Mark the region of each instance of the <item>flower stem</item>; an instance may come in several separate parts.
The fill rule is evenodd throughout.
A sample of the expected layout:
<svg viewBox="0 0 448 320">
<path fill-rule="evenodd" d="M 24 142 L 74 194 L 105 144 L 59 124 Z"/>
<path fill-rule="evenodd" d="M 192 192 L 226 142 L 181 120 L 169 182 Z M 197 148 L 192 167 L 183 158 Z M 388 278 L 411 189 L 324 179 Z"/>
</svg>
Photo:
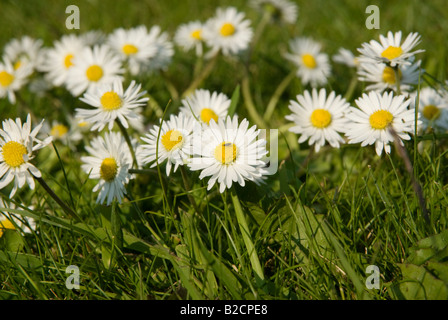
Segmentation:
<svg viewBox="0 0 448 320">
<path fill-rule="evenodd" d="M 138 168 L 138 163 L 136 158 L 135 151 L 132 145 L 132 143 L 129 135 L 126 129 L 118 119 L 117 118 L 116 122 L 121 132 L 125 139 L 126 143 L 127 143 L 131 153 L 133 160 L 133 166 L 134 168 Z"/>
<path fill-rule="evenodd" d="M 263 128 L 267 128 L 267 126 L 265 122 L 256 109 L 250 91 L 249 76 L 247 75 L 243 78 L 242 83 L 242 92 L 245 103 L 246 108 L 249 114 L 249 115 L 252 119 L 257 125 L 258 127 Z"/>
<path fill-rule="evenodd" d="M 58 197 L 54 191 L 49 187 L 42 177 L 35 177 L 35 178 L 45 190 L 59 205 L 64 211 L 67 214 L 79 221 L 81 221 L 81 220 L 77 214 L 62 200 Z"/>
<path fill-rule="evenodd" d="M 194 198 L 191 193 L 191 188 L 189 179 L 186 171 L 184 167 L 185 166 L 180 166 L 180 169 L 182 177 L 187 194 L 188 198 L 190 202 L 193 206 L 196 212 L 199 213 L 198 207 L 196 202 Z"/>
<path fill-rule="evenodd" d="M 395 73 L 396 85 L 397 91 L 397 95 L 401 95 L 400 84 L 400 76 L 399 72 L 400 72 L 398 65 L 393 68 L 393 69 Z"/>
<path fill-rule="evenodd" d="M 352 77 L 352 78 L 346 93 L 344 97 L 345 100 L 348 101 L 352 98 L 354 92 L 357 84 L 358 82 L 357 74 L 355 73 Z"/>
<path fill-rule="evenodd" d="M 413 166 L 407 153 L 406 148 L 402 144 L 401 140 L 397 133 L 392 126 L 389 126 L 388 130 L 394 138 L 394 144 L 398 154 L 403 160 L 405 165 L 405 168 L 410 176 L 412 182 L 412 186 L 419 202 L 419 204 L 423 214 L 423 217 L 428 225 L 430 224 L 429 212 L 426 206 L 426 202 L 421 185 L 415 176 Z"/>
<path fill-rule="evenodd" d="M 219 52 L 212 57 L 199 75 L 191 82 L 190 86 L 186 89 L 182 95 L 182 97 L 186 97 L 187 96 L 192 92 L 200 85 L 202 81 L 208 77 L 213 69 L 217 61 L 219 54 Z"/>
<path fill-rule="evenodd" d="M 267 122 L 271 117 L 280 98 L 280 97 L 286 89 L 289 84 L 294 78 L 296 74 L 296 70 L 293 70 L 286 76 L 278 86 L 275 91 L 270 100 L 267 106 L 263 119 Z"/>
</svg>

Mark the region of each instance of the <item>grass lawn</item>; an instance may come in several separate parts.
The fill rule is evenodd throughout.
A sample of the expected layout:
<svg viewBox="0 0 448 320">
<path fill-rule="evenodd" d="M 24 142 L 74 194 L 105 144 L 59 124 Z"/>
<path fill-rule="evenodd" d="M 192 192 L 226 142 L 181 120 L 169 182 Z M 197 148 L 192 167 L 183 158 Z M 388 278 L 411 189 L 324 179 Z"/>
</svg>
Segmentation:
<svg viewBox="0 0 448 320">
<path fill-rule="evenodd" d="M 342 47 L 355 52 L 363 44 L 389 32 L 420 33 L 422 41 L 417 48 L 426 50 L 416 55 L 425 71 L 415 88 L 436 87 L 447 80 L 447 50 L 448 12 L 444 1 L 292 1 L 300 7 L 296 24 L 284 24 L 263 20 L 262 15 L 245 1 L 168 0 L 106 1 L 2 0 L 0 4 L 0 48 L 4 48 L 10 40 L 27 35 L 42 40 L 45 47 L 51 47 L 54 41 L 67 34 L 81 35 L 94 29 L 110 34 L 116 29 L 158 25 L 173 38 L 179 25 L 195 20 L 203 22 L 215 14 L 216 7 L 234 6 L 245 14 L 258 38 L 251 51 L 240 56 L 218 56 L 213 65 L 176 46 L 171 62 L 163 72 L 126 75 L 126 81 L 134 80 L 141 84 L 150 99 L 142 111 L 146 130 L 178 111 L 185 94 L 197 78 L 197 87 L 226 94 L 232 101 L 233 112 L 259 128 L 278 130 L 278 170 L 260 186 L 248 181 L 244 187 L 235 183 L 221 194 L 216 186 L 207 191 L 207 179 L 200 179 L 200 173 L 183 167 L 167 176 L 164 164 L 151 168 L 145 165 L 126 186 L 127 193 L 121 204 L 105 205 L 95 203 L 99 194 L 92 191 L 97 182 L 81 169 L 81 157 L 87 155 L 85 147 L 100 133 L 89 131 L 72 148 L 58 139 L 38 152 L 32 163 L 41 171 L 43 184 L 37 182 L 33 191 L 26 185 L 9 198 L 13 183 L 0 190 L 1 199 L 13 203 L 5 212 L 34 219 L 37 227 L 28 234 L 14 229 L 0 229 L 0 299 L 73 300 L 119 299 L 123 300 L 214 299 L 343 300 L 448 299 L 448 215 L 447 132 L 425 132 L 414 135 L 399 149 L 392 143 L 390 154 L 377 155 L 373 146 L 346 143 L 335 149 L 327 144 L 317 152 L 307 142 L 299 143 L 297 134 L 290 132 L 291 122 L 285 119 L 290 101 L 311 88 L 295 76 L 295 66 L 283 57 L 291 38 L 306 36 L 321 42 L 323 51 L 331 57 Z M 31 112 L 34 126 L 42 119 L 47 123 L 62 122 L 77 109 L 87 105 L 61 86 L 35 93 L 27 83 L 16 93 L 17 103 L 11 104 L 7 97 L 0 99 L 0 120 L 19 117 L 24 121 Z M 351 106 L 366 90 L 367 83 L 358 80 L 355 69 L 330 61 L 332 70 L 324 89 L 345 97 Z M 80 12 L 80 30 L 67 30 L 65 7 L 76 3 Z M 366 29 L 366 6 L 376 4 L 380 11 L 380 29 Z M 67 289 L 68 266 L 76 266 L 79 273 L 79 288 Z M 137 139 L 142 136 L 135 130 L 128 130 L 129 137 Z"/>
</svg>

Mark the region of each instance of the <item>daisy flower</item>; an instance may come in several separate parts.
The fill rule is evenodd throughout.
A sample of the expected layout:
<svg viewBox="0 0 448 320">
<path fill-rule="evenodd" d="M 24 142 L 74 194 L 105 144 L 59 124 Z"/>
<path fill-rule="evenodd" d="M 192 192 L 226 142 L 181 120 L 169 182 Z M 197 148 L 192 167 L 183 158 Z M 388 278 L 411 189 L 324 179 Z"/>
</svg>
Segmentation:
<svg viewBox="0 0 448 320">
<path fill-rule="evenodd" d="M 217 8 L 215 15 L 206 21 L 203 31 L 203 38 L 207 45 L 212 48 L 212 54 L 216 53 L 221 50 L 224 55 L 238 54 L 239 52 L 248 48 L 253 36 L 253 31 L 250 26 L 250 20 L 245 19 L 245 14 L 237 11 L 237 9 L 233 7 L 226 8 Z"/>
<path fill-rule="evenodd" d="M 219 185 L 219 190 L 222 194 L 226 188 L 230 189 L 234 181 L 244 187 L 246 181 L 260 182 L 266 163 L 263 159 L 267 155 L 266 144 L 266 140 L 259 138 L 260 132 L 255 125 L 249 128 L 249 122 L 244 118 L 239 125 L 236 115 L 232 119 L 229 115 L 226 119 L 219 119 L 217 124 L 213 119 L 207 128 L 203 130 L 201 136 L 195 135 L 193 146 L 194 155 L 188 164 L 189 168 L 194 171 L 201 170 L 199 177 L 201 179 L 209 177 L 207 190 L 210 190 L 217 182 Z"/>
<path fill-rule="evenodd" d="M 271 16 L 274 21 L 278 21 L 283 22 L 289 24 L 294 24 L 297 22 L 298 12 L 298 6 L 293 2 L 286 0 L 251 0 L 249 3 L 250 6 L 259 11 L 264 12 L 268 12 Z"/>
<path fill-rule="evenodd" d="M 186 52 L 190 51 L 190 50 L 194 49 L 197 56 L 201 56 L 203 52 L 203 39 L 202 34 L 204 26 L 201 22 L 197 21 L 193 21 L 188 23 L 180 25 L 177 29 L 174 36 L 174 42 Z"/>
<path fill-rule="evenodd" d="M 113 53 L 107 45 L 99 45 L 101 46 L 85 47 L 80 54 L 73 59 L 73 66 L 69 71 L 66 84 L 67 88 L 74 96 L 78 96 L 86 91 L 90 92 L 104 84 L 111 84 L 116 76 L 122 79 L 121 75 L 124 71 L 119 57 Z"/>
<path fill-rule="evenodd" d="M 101 131 L 107 124 L 110 131 L 113 127 L 115 120 L 118 120 L 125 128 L 129 128 L 128 120 L 139 120 L 141 117 L 139 107 L 145 105 L 149 98 L 145 97 L 146 91 L 141 91 L 141 85 L 131 81 L 129 87 L 124 91 L 121 78 L 115 78 L 112 83 L 96 87 L 95 90 L 84 93 L 80 100 L 94 107 L 94 109 L 85 109 L 79 108 L 75 109 L 76 117 L 84 121 L 93 124 L 91 128 L 92 131 L 96 130 Z"/>
<path fill-rule="evenodd" d="M 147 63 L 142 66 L 142 72 L 152 72 L 163 71 L 167 69 L 172 60 L 174 53 L 174 47 L 167 32 L 162 32 L 162 29 L 157 25 L 151 27 L 148 36 L 153 46 L 156 50 L 155 55 L 150 58 Z"/>
<path fill-rule="evenodd" d="M 89 178 L 100 180 L 93 189 L 93 193 L 99 191 L 97 203 L 110 205 L 115 198 L 120 204 L 126 192 L 125 188 L 132 176 L 128 171 L 132 166 L 132 156 L 128 146 L 125 140 L 119 132 L 106 132 L 104 138 L 100 136 L 93 139 L 90 146 L 86 146 L 86 151 L 90 154 L 80 158 L 83 163 L 81 167 L 83 171 L 89 174 Z"/>
<path fill-rule="evenodd" d="M 412 90 L 413 86 L 417 85 L 419 81 L 419 75 L 423 72 L 420 68 L 421 62 L 420 60 L 415 63 L 408 65 L 397 66 L 399 79 L 397 79 L 397 75 L 395 69 L 384 63 L 375 63 L 361 62 L 358 71 L 358 80 L 373 83 L 366 86 L 366 91 L 369 91 L 373 90 L 381 92 L 387 89 L 397 90 L 398 84 L 401 92 L 408 92 Z"/>
<path fill-rule="evenodd" d="M 361 53 L 360 60 L 364 60 L 367 62 L 383 62 L 391 66 L 411 64 L 409 58 L 413 56 L 417 53 L 424 52 L 424 50 L 419 50 L 411 51 L 421 42 L 419 33 L 410 33 L 402 44 L 402 32 L 400 31 L 393 34 L 390 30 L 386 37 L 382 35 L 379 36 L 380 42 L 372 40 L 368 43 L 363 43 L 361 48 L 357 49 Z"/>
<path fill-rule="evenodd" d="M 357 57 L 349 50 L 341 47 L 336 54 L 332 56 L 333 61 L 337 63 L 343 64 L 349 67 L 355 68 L 359 66 L 359 62 Z"/>
<path fill-rule="evenodd" d="M 18 69 L 15 69 L 9 59 L 5 58 L 3 62 L 4 63 L 0 62 L 0 98 L 8 97 L 10 103 L 15 105 L 16 99 L 15 92 L 21 89 L 28 80 L 28 76 L 32 73 L 32 69 L 29 64 L 22 67 Z"/>
<path fill-rule="evenodd" d="M 41 178 L 41 172 L 30 162 L 34 157 L 34 152 L 42 148 L 50 143 L 53 138 L 49 137 L 42 141 L 36 138 L 36 136 L 41 128 L 43 121 L 31 131 L 31 118 L 28 114 L 26 122 L 22 125 L 20 118 L 16 118 L 15 122 L 11 119 L 4 120 L 2 123 L 2 129 L 0 129 L 0 189 L 2 189 L 14 180 L 14 185 L 9 197 L 12 198 L 18 189 L 23 187 L 26 182 L 29 185 L 30 189 L 34 189 L 35 185 L 33 177 Z"/>
<path fill-rule="evenodd" d="M 65 85 L 68 75 L 69 70 L 74 66 L 74 58 L 80 54 L 85 47 L 85 44 L 82 39 L 72 34 L 65 35 L 55 42 L 52 48 L 46 50 L 43 63 L 39 68 L 39 70 L 46 73 L 46 78 L 55 86 Z"/>
<path fill-rule="evenodd" d="M 404 95 L 394 96 L 393 92 L 386 92 L 382 95 L 376 91 L 372 91 L 367 94 L 365 93 L 359 98 L 355 102 L 359 108 L 351 107 L 347 117 L 352 121 L 347 129 L 346 134 L 350 143 L 361 143 L 362 148 L 363 146 L 375 144 L 376 154 L 381 155 L 384 148 L 385 153 L 390 153 L 391 148 L 389 143 L 394 141 L 394 137 L 388 129 L 391 126 L 400 139 L 406 140 L 410 139 L 409 133 L 413 133 L 415 128 L 415 109 L 409 108 L 412 98 L 406 99 Z M 399 140 L 400 144 L 403 141 Z"/>
<path fill-rule="evenodd" d="M 331 68 L 327 54 L 321 52 L 321 44 L 310 38 L 293 38 L 289 43 L 290 52 L 285 54 L 285 58 L 298 67 L 297 71 L 297 75 L 301 80 L 304 85 L 309 84 L 314 87 L 321 85 L 325 85 L 331 72 Z"/>
<path fill-rule="evenodd" d="M 344 133 L 347 125 L 345 114 L 348 110 L 349 106 L 345 99 L 338 95 L 337 97 L 333 90 L 327 97 L 326 90 L 322 88 L 319 92 L 313 88 L 311 95 L 309 91 L 305 91 L 303 95 L 297 95 L 297 101 L 290 100 L 289 109 L 294 113 L 285 117 L 288 120 L 292 121 L 295 125 L 288 130 L 301 135 L 297 142 L 301 143 L 309 139 L 309 146 L 314 144 L 316 153 L 327 141 L 332 147 L 339 148 L 340 144 L 345 142 L 339 133 Z"/>
<path fill-rule="evenodd" d="M 156 125 L 151 128 L 148 134 L 141 138 L 145 143 L 141 145 L 139 151 L 142 162 L 144 164 L 152 163 L 151 168 L 162 163 L 167 159 L 166 168 L 166 175 L 169 176 L 172 167 L 174 166 L 174 172 L 176 171 L 179 165 L 184 165 L 188 160 L 191 154 L 191 142 L 194 125 L 194 118 L 186 115 L 181 112 L 177 115 L 171 115 L 169 120 L 163 121 L 161 126 Z"/>
<path fill-rule="evenodd" d="M 12 63 L 15 70 L 17 70 L 23 67 L 28 66 L 32 73 L 43 61 L 43 55 L 44 51 L 42 47 L 43 43 L 41 39 L 36 40 L 28 36 L 24 36 L 19 39 L 13 39 L 6 44 L 4 48 L 4 56 Z"/>
<path fill-rule="evenodd" d="M 143 66 L 147 65 L 149 60 L 155 56 L 157 52 L 157 48 L 152 37 L 149 34 L 147 28 L 143 25 L 129 29 L 119 28 L 113 31 L 113 33 L 109 35 L 107 42 L 114 51 L 120 56 L 122 60 L 128 63 L 128 67 L 131 74 L 135 75 L 139 74 Z"/>
<path fill-rule="evenodd" d="M 445 132 L 448 128 L 448 99 L 443 97 L 434 89 L 430 87 L 426 87 L 421 89 L 418 95 L 418 111 L 420 115 L 420 119 L 422 120 L 422 127 L 421 129 L 425 130 L 429 128 L 433 128 L 440 131 Z M 412 98 L 411 106 L 415 108 L 417 96 L 417 91 L 412 94 Z"/>
<path fill-rule="evenodd" d="M 212 92 L 208 90 L 202 89 L 197 89 L 193 94 L 182 100 L 181 104 L 180 111 L 192 116 L 200 121 L 200 122 L 208 125 L 212 118 L 217 123 L 219 118 L 225 118 L 227 115 L 229 107 L 230 107 L 231 101 L 225 94 L 216 92 Z"/>
<path fill-rule="evenodd" d="M 9 229 L 10 230 L 14 230 L 18 229 L 24 233 L 31 233 L 36 230 L 36 223 L 34 219 L 29 217 L 21 217 L 19 218 L 15 215 L 9 213 L 7 209 L 17 209 L 14 203 L 7 204 L 4 200 L 0 198 L 0 238 L 1 238 L 5 230 Z"/>
</svg>

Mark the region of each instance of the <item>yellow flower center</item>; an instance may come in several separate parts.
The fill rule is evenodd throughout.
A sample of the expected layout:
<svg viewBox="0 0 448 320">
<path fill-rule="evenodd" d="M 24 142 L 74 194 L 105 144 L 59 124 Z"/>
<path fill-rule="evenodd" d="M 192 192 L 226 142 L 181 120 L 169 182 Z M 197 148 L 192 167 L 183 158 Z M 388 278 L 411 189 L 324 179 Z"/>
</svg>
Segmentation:
<svg viewBox="0 0 448 320">
<path fill-rule="evenodd" d="M 202 35 L 201 37 L 202 32 L 199 28 L 198 30 L 194 30 L 191 34 L 191 37 L 197 40 L 202 40 Z"/>
<path fill-rule="evenodd" d="M 102 162 L 100 168 L 100 174 L 101 178 L 105 180 L 107 182 L 114 180 L 117 174 L 118 170 L 118 166 L 114 158 L 105 158 Z"/>
<path fill-rule="evenodd" d="M 307 68 L 314 69 L 317 65 L 316 61 L 313 55 L 309 54 L 303 54 L 302 57 L 302 61 L 303 63 Z"/>
<path fill-rule="evenodd" d="M 375 129 L 380 130 L 385 129 L 393 120 L 393 116 L 389 111 L 385 110 L 379 110 L 370 115 L 369 120 L 371 127 Z"/>
<path fill-rule="evenodd" d="M 314 127 L 319 128 L 325 128 L 329 125 L 330 125 L 332 118 L 330 112 L 324 109 L 317 109 L 312 112 L 310 119 Z"/>
<path fill-rule="evenodd" d="M 167 132 L 162 136 L 161 141 L 166 150 L 169 151 L 181 147 L 183 142 L 183 137 L 181 133 L 181 132 L 172 129 Z"/>
<path fill-rule="evenodd" d="M 235 32 L 235 28 L 233 24 L 229 23 L 224 23 L 221 28 L 220 30 L 220 34 L 225 37 L 233 35 Z"/>
<path fill-rule="evenodd" d="M 139 51 L 137 47 L 131 44 L 125 44 L 122 48 L 123 52 L 127 55 L 131 55 L 135 54 Z"/>
<path fill-rule="evenodd" d="M 64 59 L 64 65 L 66 69 L 71 68 L 69 67 L 73 66 L 73 64 L 72 60 L 74 56 L 73 54 L 67 54 Z"/>
<path fill-rule="evenodd" d="M 62 124 L 58 124 L 54 126 L 53 126 L 50 133 L 51 135 L 52 136 L 56 138 L 60 138 L 65 135 L 68 131 L 68 127 Z"/>
<path fill-rule="evenodd" d="M 422 113 L 425 118 L 432 121 L 432 120 L 436 120 L 440 116 L 440 112 L 439 108 L 434 105 L 426 105 L 423 109 Z"/>
<path fill-rule="evenodd" d="M 14 224 L 8 219 L 5 219 L 0 221 L 0 236 L 1 238 L 3 234 L 6 229 L 14 230 L 15 228 Z"/>
<path fill-rule="evenodd" d="M 208 124 L 212 118 L 216 122 L 218 122 L 218 117 L 217 115 L 212 109 L 208 108 L 202 108 L 200 116 L 202 121 Z"/>
<path fill-rule="evenodd" d="M 109 111 L 116 110 L 120 108 L 122 104 L 122 100 L 121 99 L 117 93 L 113 91 L 109 91 L 109 92 L 104 93 L 100 99 L 100 101 L 104 110 Z"/>
<path fill-rule="evenodd" d="M 392 85 L 396 83 L 396 73 L 394 69 L 390 67 L 386 66 L 383 71 L 382 78 L 382 79 L 385 83 L 392 84 Z M 398 69 L 399 80 L 400 79 L 402 78 L 402 73 L 400 69 Z"/>
<path fill-rule="evenodd" d="M 0 85 L 3 87 L 7 87 L 13 82 L 14 78 L 15 77 L 11 74 L 5 71 L 1 71 L 0 74 Z"/>
<path fill-rule="evenodd" d="M 381 56 L 389 60 L 392 60 L 400 56 L 403 52 L 402 48 L 400 47 L 389 46 L 389 47 L 384 50 L 381 54 Z"/>
<path fill-rule="evenodd" d="M 100 80 L 102 78 L 103 74 L 103 70 L 100 66 L 96 65 L 93 65 L 89 67 L 86 72 L 86 75 L 89 81 L 93 81 L 96 82 Z"/>
<path fill-rule="evenodd" d="M 237 154 L 237 149 L 236 145 L 230 142 L 223 142 L 223 143 L 219 145 L 215 148 L 214 155 L 215 159 L 223 164 L 227 164 L 226 165 L 235 161 Z"/>
<path fill-rule="evenodd" d="M 3 158 L 5 163 L 9 166 L 13 168 L 19 167 L 20 166 L 24 163 L 25 163 L 24 157 L 27 153 L 27 151 L 26 147 L 22 144 L 18 142 L 14 141 L 9 141 L 3 146 L 2 151 Z"/>
</svg>

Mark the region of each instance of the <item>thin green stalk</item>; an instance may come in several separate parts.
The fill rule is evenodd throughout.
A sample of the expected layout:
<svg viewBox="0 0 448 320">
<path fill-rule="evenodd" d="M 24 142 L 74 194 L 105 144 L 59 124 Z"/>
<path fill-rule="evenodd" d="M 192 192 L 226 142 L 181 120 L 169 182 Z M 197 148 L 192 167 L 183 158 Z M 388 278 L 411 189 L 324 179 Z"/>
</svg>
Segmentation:
<svg viewBox="0 0 448 320">
<path fill-rule="evenodd" d="M 181 175 L 183 180 L 184 184 L 187 194 L 187 196 L 190 202 L 193 206 L 196 212 L 199 213 L 198 207 L 196 202 L 194 198 L 191 193 L 191 188 L 190 183 L 187 172 L 186 171 L 184 167 L 185 166 L 180 166 Z"/>
<path fill-rule="evenodd" d="M 126 129 L 117 118 L 116 121 L 116 122 L 129 148 L 133 159 L 133 166 L 134 168 L 138 168 L 138 164 L 134 149 L 132 144 L 131 139 Z"/>
<path fill-rule="evenodd" d="M 42 177 L 35 177 L 35 178 L 49 195 L 53 198 L 64 211 L 67 214 L 79 221 L 81 221 L 81 220 L 77 214 L 61 199 L 57 196 L 55 192 L 49 187 Z"/>
<path fill-rule="evenodd" d="M 292 80 L 296 75 L 296 70 L 294 69 L 283 79 L 276 89 L 269 102 L 268 103 L 263 119 L 267 123 L 271 118 L 277 104 L 281 96 L 288 86 Z"/>
<path fill-rule="evenodd" d="M 423 215 L 423 217 L 429 226 L 430 222 L 429 213 L 426 206 L 426 202 L 421 185 L 420 184 L 414 174 L 414 170 L 411 162 L 405 148 L 402 144 L 400 138 L 392 126 L 389 126 L 389 131 L 392 135 L 394 139 L 394 144 L 398 154 L 403 160 L 405 165 L 405 169 L 406 169 L 411 178 L 413 188 L 416 195 L 418 199 Z"/>
<path fill-rule="evenodd" d="M 171 208 L 168 202 L 168 198 L 167 193 L 163 179 L 158 159 L 159 159 L 159 144 L 161 132 L 162 125 L 171 100 L 169 100 L 166 106 L 162 117 L 161 118 L 160 124 L 157 137 L 156 144 L 156 163 L 158 175 L 162 190 L 164 202 L 164 205 L 168 207 L 168 211 L 171 212 Z"/>
<path fill-rule="evenodd" d="M 267 126 L 265 122 L 256 109 L 254 104 L 250 90 L 249 77 L 247 74 L 243 79 L 242 82 L 242 92 L 245 103 L 246 108 L 251 118 L 259 128 L 267 128 Z"/>
<path fill-rule="evenodd" d="M 358 78 L 356 73 L 354 73 L 351 80 L 348 88 L 346 93 L 344 97 L 344 99 L 348 101 L 351 100 L 352 97 L 356 87 L 358 83 Z"/>
<path fill-rule="evenodd" d="M 201 73 L 194 79 L 193 80 L 189 86 L 184 92 L 181 97 L 185 97 L 187 96 L 195 90 L 201 83 L 204 80 L 208 77 L 214 68 L 219 56 L 219 52 L 218 52 L 211 58 L 210 59 L 207 65 L 202 69 Z"/>
<path fill-rule="evenodd" d="M 259 287 L 262 287 L 265 279 L 263 269 L 261 265 L 254 245 L 251 238 L 249 230 L 243 210 L 241 206 L 240 201 L 234 189 L 233 191 L 232 189 L 231 196 L 240 230 L 250 259 L 251 264 L 255 274 L 257 282 L 259 285 Z"/>
<path fill-rule="evenodd" d="M 400 73 L 399 66 L 395 66 L 393 69 L 395 74 L 396 86 L 397 90 L 396 93 L 397 95 L 401 95 L 400 84 L 401 76 L 400 78 Z"/>
</svg>

